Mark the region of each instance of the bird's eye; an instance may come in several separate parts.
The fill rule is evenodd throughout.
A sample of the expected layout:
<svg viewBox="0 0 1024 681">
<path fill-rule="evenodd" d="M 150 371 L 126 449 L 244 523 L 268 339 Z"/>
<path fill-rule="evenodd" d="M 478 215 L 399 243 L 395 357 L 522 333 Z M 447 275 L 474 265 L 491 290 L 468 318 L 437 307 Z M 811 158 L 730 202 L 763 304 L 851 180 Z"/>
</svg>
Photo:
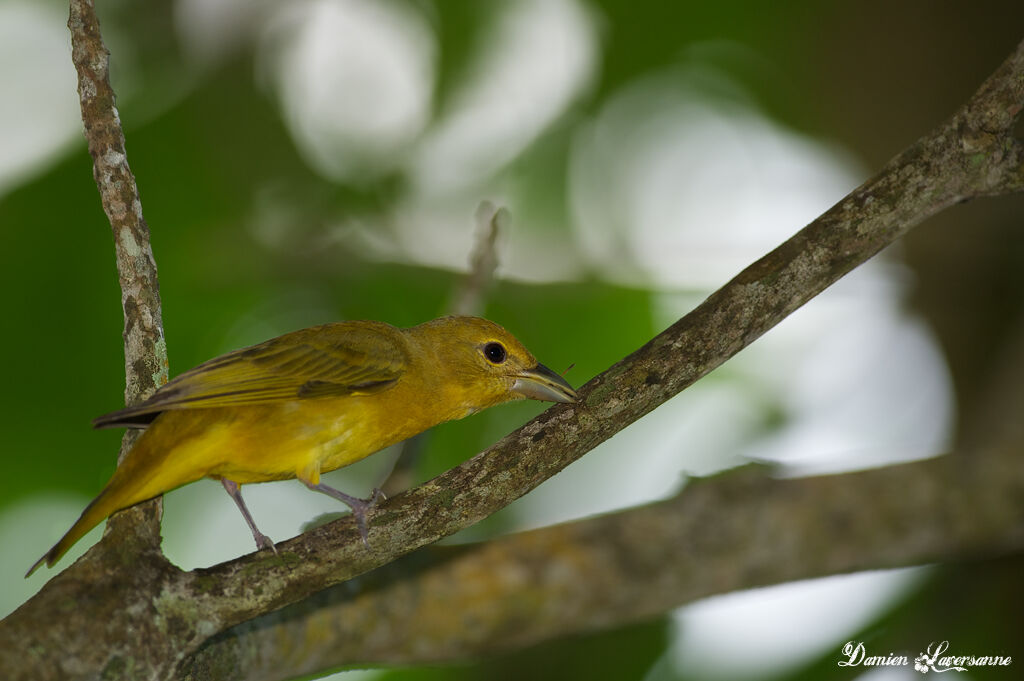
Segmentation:
<svg viewBox="0 0 1024 681">
<path fill-rule="evenodd" d="M 483 346 L 483 353 L 487 360 L 495 365 L 503 363 L 507 357 L 507 352 L 504 346 L 497 342 L 490 342 Z"/>
</svg>

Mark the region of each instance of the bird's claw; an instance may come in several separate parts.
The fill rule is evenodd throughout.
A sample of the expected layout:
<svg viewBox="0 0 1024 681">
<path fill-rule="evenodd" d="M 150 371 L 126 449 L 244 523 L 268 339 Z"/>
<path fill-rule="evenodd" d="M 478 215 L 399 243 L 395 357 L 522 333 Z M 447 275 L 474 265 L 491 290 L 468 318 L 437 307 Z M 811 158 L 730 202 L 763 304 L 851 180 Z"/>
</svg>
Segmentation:
<svg viewBox="0 0 1024 681">
<path fill-rule="evenodd" d="M 267 536 L 261 533 L 254 533 L 254 538 L 256 542 L 258 551 L 268 549 L 272 551 L 276 555 L 278 555 L 278 551 L 274 542 Z"/>
<path fill-rule="evenodd" d="M 375 507 L 378 502 L 388 497 L 380 489 L 375 488 L 369 498 L 362 499 L 348 495 L 322 483 L 314 483 L 303 480 L 308 488 L 328 495 L 344 503 L 350 507 L 351 511 L 364 546 L 369 548 L 368 535 L 368 529 L 366 515 L 368 511 Z"/>
<path fill-rule="evenodd" d="M 368 535 L 368 528 L 366 516 L 367 512 L 374 508 L 380 501 L 388 499 L 383 491 L 375 487 L 368 499 L 357 499 L 355 504 L 349 503 L 362 542 L 367 549 L 369 548 Z"/>
</svg>

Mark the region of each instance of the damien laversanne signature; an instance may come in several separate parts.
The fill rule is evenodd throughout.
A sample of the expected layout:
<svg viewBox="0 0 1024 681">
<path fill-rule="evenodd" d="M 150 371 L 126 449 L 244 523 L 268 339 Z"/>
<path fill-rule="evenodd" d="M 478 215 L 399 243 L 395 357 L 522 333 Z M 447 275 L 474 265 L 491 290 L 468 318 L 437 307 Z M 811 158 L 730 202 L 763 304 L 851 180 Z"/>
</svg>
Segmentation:
<svg viewBox="0 0 1024 681">
<path fill-rule="evenodd" d="M 1013 660 L 1009 655 L 946 655 L 949 648 L 949 641 L 943 641 L 939 643 L 932 642 L 927 649 L 915 658 L 913 664 L 915 670 L 922 673 L 933 672 L 966 671 L 971 667 L 986 666 L 1009 666 Z M 863 642 L 849 641 L 842 647 L 842 655 L 838 665 L 842 667 L 867 666 L 909 666 L 911 662 L 909 656 L 892 653 L 885 655 L 869 655 Z"/>
</svg>

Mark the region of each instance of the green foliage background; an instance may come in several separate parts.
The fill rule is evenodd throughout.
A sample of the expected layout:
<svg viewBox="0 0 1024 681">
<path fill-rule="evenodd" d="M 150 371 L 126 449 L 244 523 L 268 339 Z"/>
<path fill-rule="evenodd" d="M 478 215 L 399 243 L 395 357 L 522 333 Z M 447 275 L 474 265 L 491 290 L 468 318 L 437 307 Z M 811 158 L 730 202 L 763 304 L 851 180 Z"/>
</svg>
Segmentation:
<svg viewBox="0 0 1024 681">
<path fill-rule="evenodd" d="M 209 70 L 191 65 L 174 36 L 171 2 L 102 3 L 101 16 L 113 55 L 113 77 L 131 166 L 136 175 L 159 269 L 172 376 L 224 351 L 285 331 L 337 319 L 372 318 L 409 326 L 442 313 L 460 274 L 419 266 L 368 260 L 341 241 L 322 247 L 324 225 L 344 217 L 386 214 L 403 190 L 403 177 L 388 176 L 355 185 L 337 184 L 310 170 L 296 150 L 272 98 L 257 84 L 251 45 L 242 45 Z M 720 63 L 776 121 L 851 149 L 872 169 L 952 111 L 1021 38 L 1022 5 L 995 1 L 956 7 L 932 2 L 659 3 L 606 0 L 586 4 L 603 26 L 599 77 L 588 95 L 501 172 L 503 181 L 517 185 L 524 205 L 512 206 L 514 227 L 504 240 L 535 224 L 568 225 L 565 183 L 568 143 L 577 128 L 616 88 L 679 61 L 686 48 L 709 41 L 736 43 L 760 56 L 757 60 Z M 121 406 L 123 389 L 122 323 L 111 236 L 92 178 L 91 162 L 81 142 L 0 197 L 0 289 L 3 293 L 4 427 L 0 511 L 47 490 L 95 495 L 113 470 L 120 432 L 89 430 L 90 418 Z M 499 282 L 490 294 L 485 314 L 512 329 L 544 362 L 557 369 L 576 363 L 569 377 L 579 385 L 646 341 L 658 330 L 650 291 L 616 285 L 594 270 L 571 282 L 548 285 Z M 506 658 L 450 668 L 388 671 L 387 679 L 645 678 L 663 652 L 668 638 L 668 620 L 551 644 Z M 477 47 L 497 3 L 408 1 L 431 16 L 441 49 L 435 107 L 443 109 L 460 74 L 472 67 Z M 472 455 L 544 407 L 521 403 L 438 429 L 416 475 L 423 480 Z M 1021 604 L 1019 584 L 1005 599 L 982 598 L 959 606 L 979 651 L 1019 645 L 1020 622 L 1007 609 Z M 293 212 L 284 247 L 271 250 L 244 227 L 258 205 L 253 188 L 274 185 Z M 864 635 L 906 646 L 900 635 L 928 597 L 900 605 Z M 1006 562 L 976 568 L 965 580 L 1009 584 Z M 831 653 L 792 678 L 842 678 Z M 56 535 L 27 546 L 6 546 L 26 568 Z M 929 628 L 933 636 L 968 639 L 968 630 L 939 612 L 942 629 Z M 945 593 L 964 584 L 945 576 L 923 588 Z M 472 248 L 472 215 L 466 215 L 465 252 Z M 970 214 L 982 225 L 997 218 L 985 212 Z"/>
</svg>

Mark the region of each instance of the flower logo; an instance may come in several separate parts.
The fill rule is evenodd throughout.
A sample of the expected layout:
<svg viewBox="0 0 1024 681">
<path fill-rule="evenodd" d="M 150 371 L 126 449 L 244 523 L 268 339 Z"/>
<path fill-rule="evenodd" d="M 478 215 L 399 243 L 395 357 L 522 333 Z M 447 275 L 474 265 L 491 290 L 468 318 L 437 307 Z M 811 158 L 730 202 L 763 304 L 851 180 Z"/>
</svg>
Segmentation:
<svg viewBox="0 0 1024 681">
<path fill-rule="evenodd" d="M 926 673 L 932 671 L 939 673 L 951 671 L 967 671 L 966 667 L 956 666 L 951 660 L 951 658 L 944 658 L 940 661 L 938 657 L 950 647 L 948 641 L 944 641 L 936 645 L 933 641 L 928 647 L 926 653 L 923 653 L 916 658 L 914 666 L 915 670 L 922 673 Z M 940 666 L 936 666 L 937 662 Z"/>
</svg>

